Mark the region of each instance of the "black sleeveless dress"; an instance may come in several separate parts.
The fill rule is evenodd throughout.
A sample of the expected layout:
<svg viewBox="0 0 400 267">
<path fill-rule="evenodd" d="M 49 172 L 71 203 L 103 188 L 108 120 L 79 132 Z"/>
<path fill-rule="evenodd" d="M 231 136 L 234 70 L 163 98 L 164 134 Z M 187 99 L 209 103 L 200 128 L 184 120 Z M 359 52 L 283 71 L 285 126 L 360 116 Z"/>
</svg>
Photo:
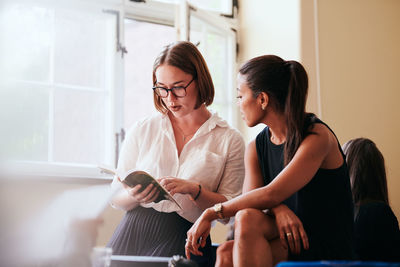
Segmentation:
<svg viewBox="0 0 400 267">
<path fill-rule="evenodd" d="M 309 240 L 309 250 L 302 250 L 300 255 L 289 255 L 289 260 L 346 260 L 353 259 L 353 206 L 349 175 L 345 160 L 343 165 L 336 169 L 319 169 L 315 175 L 309 183 L 296 193 L 283 202 L 297 215 L 302 222 Z M 270 140 L 270 134 L 268 125 L 256 138 L 256 146 L 259 162 L 265 185 L 269 184 L 280 172 L 283 168 L 283 155 L 284 145 L 275 145 Z M 332 131 L 327 125 L 318 119 L 313 114 L 309 114 L 307 120 L 309 125 L 316 123 L 322 123 Z M 338 141 L 338 145 L 344 159 L 345 158 Z"/>
</svg>

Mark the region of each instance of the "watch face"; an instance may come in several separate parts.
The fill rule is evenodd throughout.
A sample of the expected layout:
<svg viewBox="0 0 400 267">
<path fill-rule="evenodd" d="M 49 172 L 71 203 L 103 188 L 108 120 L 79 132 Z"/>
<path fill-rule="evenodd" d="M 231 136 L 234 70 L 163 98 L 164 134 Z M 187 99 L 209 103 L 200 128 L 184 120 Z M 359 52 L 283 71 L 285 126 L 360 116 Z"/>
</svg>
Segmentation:
<svg viewBox="0 0 400 267">
<path fill-rule="evenodd" d="M 223 219 L 222 210 L 222 203 L 218 203 L 214 205 L 214 210 L 219 218 L 222 219 Z"/>
<path fill-rule="evenodd" d="M 215 204 L 214 208 L 216 212 L 220 212 L 221 210 L 222 204 L 220 203 L 216 203 L 218 204 Z"/>
</svg>

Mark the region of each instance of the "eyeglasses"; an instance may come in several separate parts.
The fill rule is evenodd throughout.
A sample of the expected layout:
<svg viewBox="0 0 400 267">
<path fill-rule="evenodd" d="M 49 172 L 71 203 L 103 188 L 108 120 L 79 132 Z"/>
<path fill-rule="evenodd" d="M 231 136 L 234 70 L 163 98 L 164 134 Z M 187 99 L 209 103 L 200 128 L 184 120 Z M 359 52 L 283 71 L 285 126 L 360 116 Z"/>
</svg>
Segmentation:
<svg viewBox="0 0 400 267">
<path fill-rule="evenodd" d="M 185 86 L 179 86 L 173 87 L 170 89 L 164 87 L 158 86 L 153 86 L 152 88 L 155 93 L 159 96 L 163 98 L 169 97 L 168 96 L 170 91 L 175 97 L 179 98 L 187 96 L 186 95 L 186 88 L 193 82 L 195 78 L 194 78 Z"/>
</svg>

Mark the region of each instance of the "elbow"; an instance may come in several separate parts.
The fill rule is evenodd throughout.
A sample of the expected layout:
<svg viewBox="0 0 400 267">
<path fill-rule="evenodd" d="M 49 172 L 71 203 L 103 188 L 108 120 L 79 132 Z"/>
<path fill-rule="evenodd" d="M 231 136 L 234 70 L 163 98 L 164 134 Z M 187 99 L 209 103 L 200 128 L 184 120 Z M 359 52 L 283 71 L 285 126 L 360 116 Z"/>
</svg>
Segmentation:
<svg viewBox="0 0 400 267">
<path fill-rule="evenodd" d="M 124 208 L 113 201 L 110 201 L 109 203 L 113 209 L 125 211 L 128 211 L 125 209 Z"/>
<path fill-rule="evenodd" d="M 110 205 L 115 209 L 120 210 L 127 212 L 133 209 L 139 205 L 139 203 L 135 201 L 134 201 L 127 195 L 121 194 L 116 196 L 110 201 Z"/>
</svg>

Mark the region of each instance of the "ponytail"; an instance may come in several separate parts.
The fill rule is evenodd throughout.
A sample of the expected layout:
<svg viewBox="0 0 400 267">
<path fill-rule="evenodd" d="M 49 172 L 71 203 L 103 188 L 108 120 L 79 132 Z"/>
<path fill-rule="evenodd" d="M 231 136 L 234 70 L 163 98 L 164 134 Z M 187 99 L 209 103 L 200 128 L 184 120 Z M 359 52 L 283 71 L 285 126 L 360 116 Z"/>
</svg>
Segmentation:
<svg viewBox="0 0 400 267">
<path fill-rule="evenodd" d="M 290 162 L 307 133 L 308 127 L 305 127 L 306 114 L 305 107 L 307 97 L 308 81 L 306 72 L 303 66 L 296 61 L 286 61 L 283 66 L 288 69 L 290 75 L 284 112 L 286 118 L 287 130 L 286 141 L 284 151 L 284 162 L 285 166 Z"/>
<path fill-rule="evenodd" d="M 293 157 L 304 138 L 309 133 L 308 129 L 315 119 L 312 115 L 305 113 L 305 105 L 307 96 L 308 84 L 307 74 L 303 66 L 296 61 L 286 61 L 279 57 L 274 55 L 266 55 L 254 58 L 248 61 L 240 68 L 239 73 L 246 76 L 247 85 L 251 88 L 254 97 L 258 97 L 259 93 L 264 92 L 268 94 L 270 101 L 270 105 L 278 112 L 285 115 L 287 128 L 286 141 L 284 149 L 284 164 L 287 165 Z"/>
</svg>

